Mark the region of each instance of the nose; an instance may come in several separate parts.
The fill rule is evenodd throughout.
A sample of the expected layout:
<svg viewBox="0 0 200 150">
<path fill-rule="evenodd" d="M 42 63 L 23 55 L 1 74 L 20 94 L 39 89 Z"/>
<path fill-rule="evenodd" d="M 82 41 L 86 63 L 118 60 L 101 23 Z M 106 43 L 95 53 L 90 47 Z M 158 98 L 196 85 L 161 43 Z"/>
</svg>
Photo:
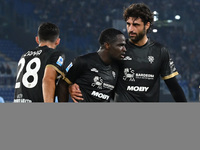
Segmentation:
<svg viewBox="0 0 200 150">
<path fill-rule="evenodd" d="M 125 46 L 124 45 L 122 51 L 125 52 L 127 51 Z"/>
<path fill-rule="evenodd" d="M 128 30 L 134 32 L 134 30 L 135 30 L 133 25 L 131 24 L 128 28 Z"/>
</svg>

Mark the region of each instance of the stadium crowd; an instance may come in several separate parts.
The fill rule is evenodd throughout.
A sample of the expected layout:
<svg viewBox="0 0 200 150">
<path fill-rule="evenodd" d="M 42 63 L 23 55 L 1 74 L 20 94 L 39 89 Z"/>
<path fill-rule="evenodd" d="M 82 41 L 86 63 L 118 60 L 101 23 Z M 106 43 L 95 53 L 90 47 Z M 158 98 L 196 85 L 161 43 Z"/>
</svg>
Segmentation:
<svg viewBox="0 0 200 150">
<path fill-rule="evenodd" d="M 113 27 L 113 20 L 122 20 L 123 8 L 131 4 L 132 0 L 126 0 L 122 1 L 118 0 L 111 0 L 107 1 L 103 0 L 90 0 L 92 1 L 84 0 L 42 0 L 38 1 L 32 0 L 0 0 L 1 6 L 0 11 L 8 11 L 5 6 L 9 5 L 8 10 L 12 8 L 10 16 L 16 19 L 16 22 L 20 22 L 23 28 L 27 27 L 27 19 L 32 19 L 30 24 L 28 25 L 30 33 L 35 34 L 37 25 L 41 22 L 47 21 L 55 23 L 61 28 L 61 32 L 62 46 L 67 48 L 72 51 L 76 51 L 77 55 L 83 54 L 97 50 L 98 46 L 98 36 L 100 31 L 108 27 Z M 156 0 L 152 1 L 144 0 L 142 2 L 146 3 L 150 8 L 151 10 L 159 12 L 158 13 L 159 22 L 155 22 L 154 28 L 158 29 L 158 33 L 150 33 L 149 36 L 167 46 L 170 50 L 171 55 L 180 74 L 178 80 L 184 91 L 189 101 L 198 101 L 198 96 L 200 80 L 200 71 L 199 67 L 200 61 L 200 53 L 198 52 L 200 48 L 200 37 L 198 36 L 200 33 L 199 26 L 200 20 L 199 16 L 200 12 L 200 0 L 184 0 L 178 1 L 170 0 L 164 1 Z M 165 21 L 171 19 L 174 23 L 168 25 Z M 180 20 L 175 20 L 174 15 L 180 15 Z M 135 0 L 134 3 L 141 2 L 140 0 Z M 27 11 L 22 7 L 27 6 Z M 5 34 L 2 30 L 0 33 L 1 34 Z M 16 12 L 20 17 L 16 17 Z M 31 24 L 32 22 L 36 22 L 35 24 Z M 0 37 L 3 38 L 2 35 Z"/>
</svg>

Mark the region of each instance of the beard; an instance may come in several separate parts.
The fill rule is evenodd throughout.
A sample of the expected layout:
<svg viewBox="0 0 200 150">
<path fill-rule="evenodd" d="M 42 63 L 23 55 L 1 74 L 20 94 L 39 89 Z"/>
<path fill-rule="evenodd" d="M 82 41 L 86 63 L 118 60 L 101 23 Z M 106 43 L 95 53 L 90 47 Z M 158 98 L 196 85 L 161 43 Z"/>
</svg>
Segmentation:
<svg viewBox="0 0 200 150">
<path fill-rule="evenodd" d="M 142 31 L 137 34 L 136 35 L 135 37 L 131 36 L 130 35 L 131 34 L 134 32 L 129 32 L 129 36 L 129 39 L 134 43 L 136 43 L 143 39 L 146 34 L 145 27 Z"/>
</svg>

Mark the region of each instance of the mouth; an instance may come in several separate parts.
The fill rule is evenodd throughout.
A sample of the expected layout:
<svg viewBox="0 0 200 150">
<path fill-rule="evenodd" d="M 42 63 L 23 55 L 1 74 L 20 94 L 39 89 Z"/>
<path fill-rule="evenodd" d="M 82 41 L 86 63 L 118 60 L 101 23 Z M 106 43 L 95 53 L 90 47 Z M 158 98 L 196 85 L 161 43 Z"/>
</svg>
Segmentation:
<svg viewBox="0 0 200 150">
<path fill-rule="evenodd" d="M 122 60 L 125 56 L 125 54 L 121 54 L 121 58 Z"/>
<path fill-rule="evenodd" d="M 129 34 L 130 37 L 134 37 L 138 35 L 135 33 L 129 33 Z"/>
</svg>

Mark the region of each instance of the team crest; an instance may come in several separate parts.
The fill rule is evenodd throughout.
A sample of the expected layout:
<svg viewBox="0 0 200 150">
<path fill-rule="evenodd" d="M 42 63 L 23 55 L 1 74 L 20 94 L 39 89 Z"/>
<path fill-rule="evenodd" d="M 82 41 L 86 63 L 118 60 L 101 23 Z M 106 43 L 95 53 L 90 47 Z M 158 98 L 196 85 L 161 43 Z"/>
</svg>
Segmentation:
<svg viewBox="0 0 200 150">
<path fill-rule="evenodd" d="M 95 76 L 93 80 L 95 82 L 90 85 L 93 87 L 97 86 L 98 89 L 102 89 L 103 85 L 102 87 L 103 83 L 103 79 L 101 77 L 97 76 Z"/>
<path fill-rule="evenodd" d="M 148 56 L 148 59 L 151 64 L 154 62 L 154 57 L 152 56 Z"/>
<path fill-rule="evenodd" d="M 135 75 L 134 70 L 133 70 L 130 68 L 126 68 L 124 69 L 124 73 L 123 80 L 127 81 L 125 80 L 134 81 L 135 81 L 134 76 Z"/>
</svg>

